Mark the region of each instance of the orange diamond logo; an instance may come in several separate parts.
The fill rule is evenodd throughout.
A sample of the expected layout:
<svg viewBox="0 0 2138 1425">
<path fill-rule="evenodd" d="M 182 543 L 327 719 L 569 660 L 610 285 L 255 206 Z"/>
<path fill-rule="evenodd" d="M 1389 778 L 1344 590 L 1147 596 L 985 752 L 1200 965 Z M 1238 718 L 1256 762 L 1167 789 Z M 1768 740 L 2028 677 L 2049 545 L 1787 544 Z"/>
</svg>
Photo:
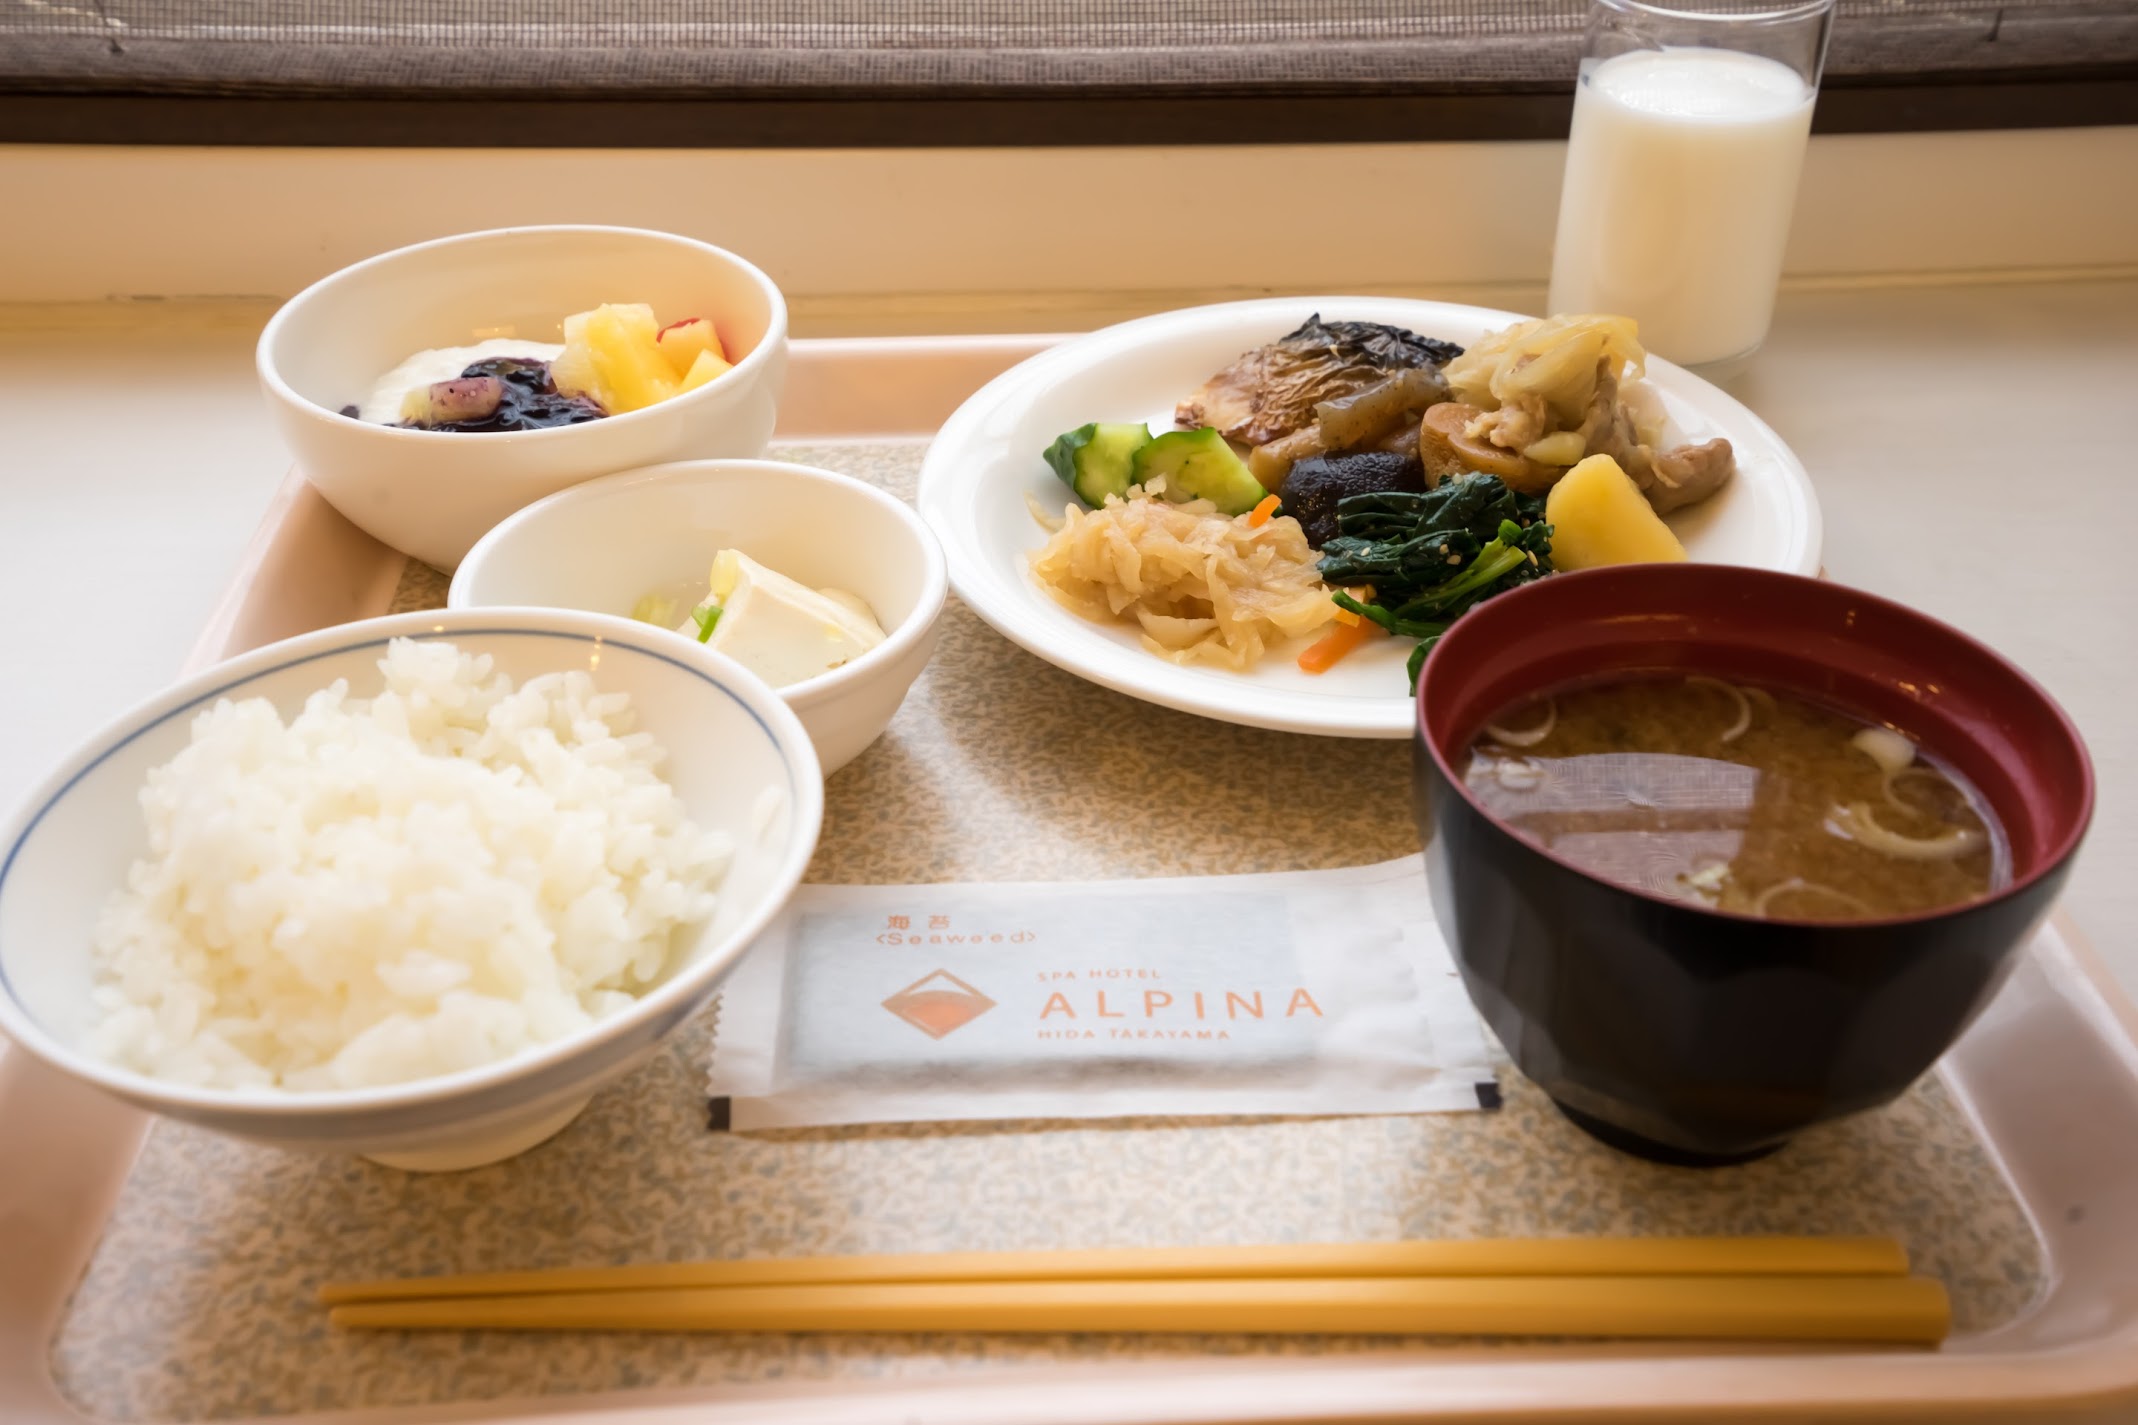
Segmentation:
<svg viewBox="0 0 2138 1425">
<path fill-rule="evenodd" d="M 945 970 L 938 970 L 927 975 L 883 1001 L 883 1006 L 901 1019 L 937 1040 L 976 1019 L 996 1006 L 996 1002 L 973 986 Z"/>
</svg>

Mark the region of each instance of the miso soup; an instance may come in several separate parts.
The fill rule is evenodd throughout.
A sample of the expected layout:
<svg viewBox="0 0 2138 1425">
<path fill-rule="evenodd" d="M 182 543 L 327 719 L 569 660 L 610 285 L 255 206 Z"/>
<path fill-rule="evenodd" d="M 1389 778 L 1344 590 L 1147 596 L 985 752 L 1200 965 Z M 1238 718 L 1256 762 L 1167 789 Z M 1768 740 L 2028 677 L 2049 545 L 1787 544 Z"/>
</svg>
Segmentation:
<svg viewBox="0 0 2138 1425">
<path fill-rule="evenodd" d="M 1848 920 L 1902 915 L 1965 902 L 2001 887 L 2009 877 L 2007 844 L 1984 800 L 1962 777 L 1904 737 L 1791 693 L 1703 677 L 1644 677 L 1565 689 L 1506 709 L 1487 724 L 1470 747 L 1465 783 L 1497 821 L 1596 876 L 1707 907 L 1775 919 Z"/>
</svg>

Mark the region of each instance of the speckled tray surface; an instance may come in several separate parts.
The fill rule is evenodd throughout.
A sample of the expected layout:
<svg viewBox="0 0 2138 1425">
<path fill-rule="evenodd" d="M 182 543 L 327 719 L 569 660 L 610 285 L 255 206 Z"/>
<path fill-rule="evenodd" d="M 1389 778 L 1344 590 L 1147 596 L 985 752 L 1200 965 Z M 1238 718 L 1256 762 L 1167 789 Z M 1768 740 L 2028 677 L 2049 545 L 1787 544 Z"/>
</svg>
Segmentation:
<svg viewBox="0 0 2138 1425">
<path fill-rule="evenodd" d="M 1713 1173 L 1655 1167 L 1594 1145 L 1511 1072 L 1499 1113 L 1324 1120 L 974 1125 L 732 1134 L 708 1131 L 702 1072 L 712 1026 L 702 1021 L 548 1144 L 514 1161 L 464 1174 L 416 1177 L 362 1162 L 284 1154 L 165 1122 L 155 1126 L 51 1351 L 59 1387 L 83 1411 L 109 1419 L 187 1421 L 360 1407 L 814 1379 L 910 1377 L 1102 1359 L 1430 1349 L 1434 1343 L 1142 1338 L 362 1334 L 329 1332 L 311 1294 L 327 1278 L 759 1255 L 1501 1235 L 1791 1232 L 1893 1234 L 1953 1292 L 1957 1331 L 1978 1332 L 2017 1316 L 2042 1282 L 2038 1243 L 1989 1156 L 1934 1078 L 1889 1110 L 1808 1134 L 1774 1159 Z M 852 883 L 1087 879 L 1321 868 L 1379 861 L 1414 851 L 1405 744 L 1306 737 L 1235 728 L 1133 702 L 1046 665 L 999 638 L 952 599 L 938 653 L 883 740 L 832 779 L 813 880 Z M 869 477 L 910 498 L 921 444 L 775 448 L 776 455 Z M 445 589 L 437 573 L 412 565 L 396 606 L 437 606 Z M 1089 757 L 1093 727 L 1134 730 L 1111 738 L 1103 770 Z"/>
</svg>

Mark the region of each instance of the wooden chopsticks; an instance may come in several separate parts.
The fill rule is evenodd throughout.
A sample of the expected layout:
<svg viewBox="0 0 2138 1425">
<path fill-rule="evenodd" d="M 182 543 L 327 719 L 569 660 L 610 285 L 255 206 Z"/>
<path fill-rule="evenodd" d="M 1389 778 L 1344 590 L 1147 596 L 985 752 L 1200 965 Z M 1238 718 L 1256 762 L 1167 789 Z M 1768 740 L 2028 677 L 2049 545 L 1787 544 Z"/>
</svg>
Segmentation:
<svg viewBox="0 0 2138 1425">
<path fill-rule="evenodd" d="M 816 1256 L 497 1273 L 330 1284 L 319 1293 L 335 1326 L 376 1331 L 426 1329 L 517 1331 L 1149 1331 L 1266 1335 L 1576 1335 L 1932 1345 L 1946 1338 L 1951 1314 L 1943 1285 L 1909 1275 L 1902 1244 L 1881 1237 L 1567 1237 L 1074 1252 L 938 1252 L 908 1256 Z"/>
<path fill-rule="evenodd" d="M 751 1259 L 424 1277 L 327 1284 L 318 1295 L 324 1305 L 425 1298 L 686 1288 L 942 1282 L 1326 1277 L 1747 1275 L 1878 1276 L 1906 1274 L 1906 1251 L 1893 1239 L 1866 1237 L 1747 1237 L 1597 1238 L 1424 1240 L 1358 1243 L 1312 1243 L 1234 1247 L 942 1253 Z"/>
<path fill-rule="evenodd" d="M 1949 1304 L 1939 1282 L 1908 1276 L 1904 1249 L 1887 1238 L 1524 1239 L 738 1260 L 332 1283 L 319 1293 L 335 1325 L 358 1329 L 450 1329 L 847 1332 L 1122 1332 L 1391 1335 L 1442 1334 L 1937 1343 L 1949 1328 Z"/>
<path fill-rule="evenodd" d="M 1944 1338 L 1949 1308 L 1940 1283 L 1915 1277 L 1536 1277 L 1130 1279 L 711 1288 L 491 1297 L 435 1298 L 338 1306 L 332 1322 L 347 1328 L 772 1332 L 1192 1333 L 1410 1335 L 1439 1334 L 1826 1341 L 1930 1345 Z"/>
</svg>

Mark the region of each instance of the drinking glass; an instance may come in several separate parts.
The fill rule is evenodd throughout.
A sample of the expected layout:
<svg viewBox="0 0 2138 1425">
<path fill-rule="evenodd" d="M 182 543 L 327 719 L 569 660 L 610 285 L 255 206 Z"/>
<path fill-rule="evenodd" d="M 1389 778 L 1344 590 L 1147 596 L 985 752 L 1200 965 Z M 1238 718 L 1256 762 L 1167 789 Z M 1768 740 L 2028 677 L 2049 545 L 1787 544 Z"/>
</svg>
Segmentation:
<svg viewBox="0 0 2138 1425">
<path fill-rule="evenodd" d="M 1761 346 L 1769 325 L 1832 18 L 1833 0 L 1815 0 L 1781 10 L 1679 10 L 1631 0 L 1591 0 L 1559 211 L 1549 302 L 1550 312 L 1610 312 L 1635 317 L 1645 347 L 1670 360 L 1726 376 Z"/>
</svg>

